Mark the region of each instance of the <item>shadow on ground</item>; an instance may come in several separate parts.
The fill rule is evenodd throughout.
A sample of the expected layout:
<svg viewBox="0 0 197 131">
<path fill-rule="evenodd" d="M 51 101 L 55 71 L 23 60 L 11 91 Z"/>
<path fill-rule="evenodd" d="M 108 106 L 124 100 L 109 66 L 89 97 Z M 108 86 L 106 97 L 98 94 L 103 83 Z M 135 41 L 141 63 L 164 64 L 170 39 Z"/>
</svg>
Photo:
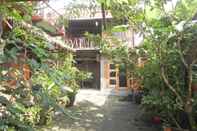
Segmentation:
<svg viewBox="0 0 197 131">
<path fill-rule="evenodd" d="M 92 97 L 90 93 L 89 95 L 83 95 L 77 98 L 78 99 L 79 99 L 75 106 L 67 109 L 69 110 L 66 110 L 76 119 L 71 119 L 70 117 L 60 114 L 56 116 L 54 121 L 51 126 L 43 129 L 45 131 L 158 131 L 150 124 L 145 123 L 142 121 L 140 121 L 140 106 L 136 105 L 129 101 L 119 101 L 120 97 L 108 97 L 97 94 L 98 95 L 94 94 Z M 103 105 L 97 105 L 94 101 L 100 102 L 103 101 Z M 103 97 L 107 98 L 103 99 Z"/>
</svg>

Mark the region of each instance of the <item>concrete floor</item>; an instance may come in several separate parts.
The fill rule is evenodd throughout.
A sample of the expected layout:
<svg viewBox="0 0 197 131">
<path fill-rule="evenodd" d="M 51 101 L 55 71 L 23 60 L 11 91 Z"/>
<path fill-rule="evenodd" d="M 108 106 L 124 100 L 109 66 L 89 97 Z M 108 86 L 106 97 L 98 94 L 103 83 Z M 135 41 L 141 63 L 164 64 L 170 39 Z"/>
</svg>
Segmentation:
<svg viewBox="0 0 197 131">
<path fill-rule="evenodd" d="M 68 108 L 67 112 L 73 115 L 71 116 L 75 118 L 71 118 L 67 116 L 61 115 L 57 116 L 55 120 L 50 127 L 42 129 L 45 131 L 157 131 L 151 124 L 147 124 L 139 120 L 139 119 L 141 112 L 139 106 L 134 104 L 130 101 L 120 101 L 120 97 L 116 96 L 111 96 L 105 95 L 101 92 L 93 90 L 83 90 L 81 91 L 80 91 L 76 98 L 76 102 L 74 107 Z"/>
</svg>

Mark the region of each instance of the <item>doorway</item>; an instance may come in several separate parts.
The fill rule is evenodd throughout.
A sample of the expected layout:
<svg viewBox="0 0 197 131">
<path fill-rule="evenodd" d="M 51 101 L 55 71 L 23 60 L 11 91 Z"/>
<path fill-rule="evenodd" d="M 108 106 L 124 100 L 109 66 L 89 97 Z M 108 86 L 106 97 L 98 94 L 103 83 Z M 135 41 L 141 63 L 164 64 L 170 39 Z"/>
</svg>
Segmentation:
<svg viewBox="0 0 197 131">
<path fill-rule="evenodd" d="M 127 79 L 126 72 L 126 68 L 125 64 L 120 64 L 119 69 L 119 87 L 127 87 Z"/>
</svg>

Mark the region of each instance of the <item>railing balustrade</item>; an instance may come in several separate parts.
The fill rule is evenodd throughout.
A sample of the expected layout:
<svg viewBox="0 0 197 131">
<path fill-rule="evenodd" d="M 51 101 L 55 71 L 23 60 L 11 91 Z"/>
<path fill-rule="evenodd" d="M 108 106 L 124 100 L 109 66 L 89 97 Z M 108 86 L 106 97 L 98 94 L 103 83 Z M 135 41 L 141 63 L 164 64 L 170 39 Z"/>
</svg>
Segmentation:
<svg viewBox="0 0 197 131">
<path fill-rule="evenodd" d="M 93 43 L 93 42 L 84 37 L 82 37 L 78 38 L 66 39 L 65 43 L 66 41 L 66 45 L 67 44 L 72 48 L 76 50 L 80 50 L 91 49 L 97 49 L 97 48 Z"/>
</svg>

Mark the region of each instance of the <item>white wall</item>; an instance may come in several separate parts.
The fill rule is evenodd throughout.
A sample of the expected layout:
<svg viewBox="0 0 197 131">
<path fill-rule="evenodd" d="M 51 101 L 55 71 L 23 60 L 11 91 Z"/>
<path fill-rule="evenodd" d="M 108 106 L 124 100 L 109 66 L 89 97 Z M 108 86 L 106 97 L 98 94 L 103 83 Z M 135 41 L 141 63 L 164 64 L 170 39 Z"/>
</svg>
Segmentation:
<svg viewBox="0 0 197 131">
<path fill-rule="evenodd" d="M 100 79 L 101 85 L 100 83 L 101 88 L 100 89 L 102 90 L 107 88 L 107 84 L 105 76 L 105 68 L 104 70 L 105 66 L 105 64 L 109 61 L 103 56 L 101 56 L 100 61 L 100 69 L 101 67 L 100 72 Z"/>
</svg>

